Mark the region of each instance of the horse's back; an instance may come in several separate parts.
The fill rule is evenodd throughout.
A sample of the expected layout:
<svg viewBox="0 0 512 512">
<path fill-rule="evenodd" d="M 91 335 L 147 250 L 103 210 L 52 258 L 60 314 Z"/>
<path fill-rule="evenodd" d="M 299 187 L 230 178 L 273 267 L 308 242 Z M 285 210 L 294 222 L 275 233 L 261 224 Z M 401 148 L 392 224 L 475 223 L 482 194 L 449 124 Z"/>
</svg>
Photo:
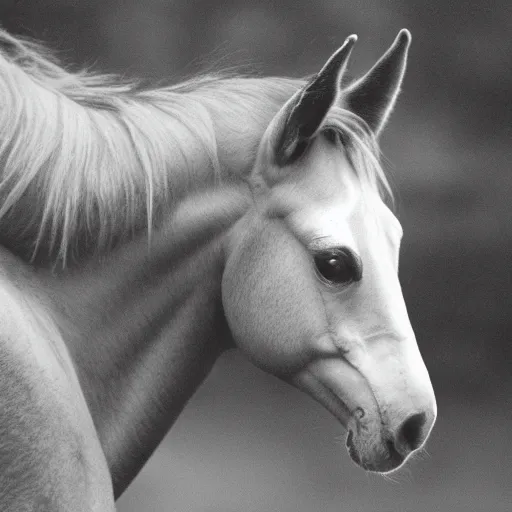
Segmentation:
<svg viewBox="0 0 512 512">
<path fill-rule="evenodd" d="M 70 358 L 58 330 L 52 320 L 50 312 L 36 295 L 28 271 L 11 255 L 0 248 L 0 509 L 4 512 L 38 511 L 43 512 L 114 511 L 114 506 L 110 474 Z"/>
</svg>

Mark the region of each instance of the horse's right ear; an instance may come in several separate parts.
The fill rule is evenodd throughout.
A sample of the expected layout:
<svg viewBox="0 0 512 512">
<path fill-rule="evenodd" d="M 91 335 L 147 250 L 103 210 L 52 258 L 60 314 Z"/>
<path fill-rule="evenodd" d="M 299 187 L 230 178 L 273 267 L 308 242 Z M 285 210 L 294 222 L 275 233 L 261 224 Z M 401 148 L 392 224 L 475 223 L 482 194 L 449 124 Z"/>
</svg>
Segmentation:
<svg viewBox="0 0 512 512">
<path fill-rule="evenodd" d="M 277 127 L 274 133 L 273 149 L 275 158 L 275 162 L 278 166 L 282 166 L 293 163 L 306 149 L 310 140 L 317 134 L 331 106 L 336 103 L 340 92 L 340 81 L 346 67 L 352 49 L 357 39 L 357 35 L 351 35 L 346 39 L 344 44 L 334 53 L 319 72 L 300 90 L 290 100 L 277 115 Z"/>
<path fill-rule="evenodd" d="M 402 29 L 389 49 L 366 75 L 343 91 L 342 95 L 344 107 L 360 116 L 368 125 L 373 132 L 378 135 L 385 123 L 394 105 L 399 92 L 405 71 L 408 51 L 412 37 L 407 29 Z"/>
</svg>

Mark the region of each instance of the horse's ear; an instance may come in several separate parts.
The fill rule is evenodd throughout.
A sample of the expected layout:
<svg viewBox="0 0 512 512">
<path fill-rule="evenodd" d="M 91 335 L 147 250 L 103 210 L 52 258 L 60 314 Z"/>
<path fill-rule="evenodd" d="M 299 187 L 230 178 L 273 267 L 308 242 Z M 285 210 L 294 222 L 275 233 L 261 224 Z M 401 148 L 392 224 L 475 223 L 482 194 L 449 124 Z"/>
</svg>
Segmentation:
<svg viewBox="0 0 512 512">
<path fill-rule="evenodd" d="M 396 101 L 405 71 L 408 51 L 411 40 L 410 31 L 402 29 L 390 48 L 367 74 L 343 91 L 343 99 L 345 107 L 366 121 L 374 133 L 378 134 L 383 127 Z"/>
<path fill-rule="evenodd" d="M 280 113 L 282 119 L 278 120 L 278 130 L 274 150 L 275 160 L 278 165 L 283 166 L 291 163 L 302 154 L 309 142 L 317 133 L 330 108 L 338 100 L 341 78 L 346 68 L 347 63 L 354 44 L 357 40 L 357 35 L 352 35 L 347 38 L 342 46 L 333 54 L 320 71 L 310 80 L 306 86 L 296 93 Z"/>
</svg>

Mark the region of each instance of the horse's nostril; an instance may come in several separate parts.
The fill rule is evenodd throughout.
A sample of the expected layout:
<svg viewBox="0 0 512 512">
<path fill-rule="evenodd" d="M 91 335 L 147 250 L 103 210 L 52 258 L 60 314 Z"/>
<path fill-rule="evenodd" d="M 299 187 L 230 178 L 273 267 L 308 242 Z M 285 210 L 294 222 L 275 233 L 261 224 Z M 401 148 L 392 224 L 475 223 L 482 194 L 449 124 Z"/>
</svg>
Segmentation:
<svg viewBox="0 0 512 512">
<path fill-rule="evenodd" d="M 408 451 L 412 451 L 418 448 L 423 443 L 423 427 L 426 422 L 426 415 L 424 412 L 418 413 L 411 416 L 403 422 L 398 432 L 398 445 L 403 447 Z"/>
</svg>

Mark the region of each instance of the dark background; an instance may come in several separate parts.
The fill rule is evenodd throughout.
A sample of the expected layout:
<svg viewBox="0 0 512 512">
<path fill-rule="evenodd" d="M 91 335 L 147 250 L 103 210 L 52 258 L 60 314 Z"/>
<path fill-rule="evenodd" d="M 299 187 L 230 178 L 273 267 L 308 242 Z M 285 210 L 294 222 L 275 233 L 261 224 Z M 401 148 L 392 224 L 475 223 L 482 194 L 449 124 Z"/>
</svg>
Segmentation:
<svg viewBox="0 0 512 512">
<path fill-rule="evenodd" d="M 360 35 L 352 60 L 351 72 L 357 75 L 369 68 L 392 41 L 400 27 L 408 27 L 414 36 L 409 66 L 401 98 L 382 139 L 385 164 L 397 193 L 398 215 L 405 229 L 401 260 L 401 278 L 411 318 L 438 397 L 439 418 L 425 454 L 419 456 L 390 480 L 364 473 L 348 460 L 342 429 L 331 416 L 312 400 L 250 366 L 237 352 L 223 357 L 145 469 L 118 503 L 120 512 L 179 510 L 194 512 L 333 511 L 367 512 L 512 511 L 511 306 L 511 189 L 512 11 L 509 0 L 473 1 L 376 0 L 372 2 L 329 0 L 238 1 L 178 0 L 0 0 L 0 23 L 10 31 L 35 37 L 55 47 L 65 62 L 133 76 L 177 80 L 200 70 L 248 64 L 265 74 L 300 76 L 315 72 L 351 32 Z"/>
</svg>

